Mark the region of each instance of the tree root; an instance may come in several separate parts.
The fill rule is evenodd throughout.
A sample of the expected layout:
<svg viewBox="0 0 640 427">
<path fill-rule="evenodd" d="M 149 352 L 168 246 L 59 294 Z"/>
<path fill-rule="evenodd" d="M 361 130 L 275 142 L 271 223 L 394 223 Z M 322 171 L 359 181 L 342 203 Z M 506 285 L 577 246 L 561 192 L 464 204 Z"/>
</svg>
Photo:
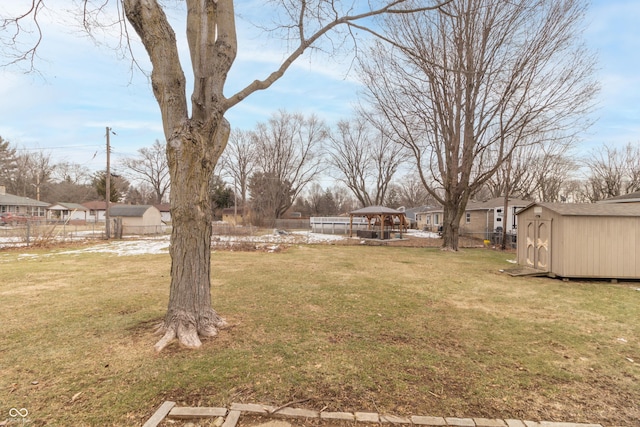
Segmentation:
<svg viewBox="0 0 640 427">
<path fill-rule="evenodd" d="M 175 329 L 171 328 L 166 331 L 166 332 L 162 338 L 154 345 L 154 349 L 158 352 L 162 351 L 169 343 L 173 341 L 174 338 L 176 338 L 176 334 Z"/>
<path fill-rule="evenodd" d="M 201 316 L 199 321 L 195 321 L 194 317 L 185 313 L 178 315 L 167 315 L 164 321 L 157 330 L 158 333 L 163 334 L 162 338 L 153 346 L 157 353 L 161 351 L 177 338 L 180 346 L 191 349 L 196 349 L 200 348 L 202 344 L 201 337 L 206 338 L 215 337 L 218 333 L 218 329 L 223 329 L 228 326 L 227 322 L 213 311 L 206 316 Z"/>
</svg>

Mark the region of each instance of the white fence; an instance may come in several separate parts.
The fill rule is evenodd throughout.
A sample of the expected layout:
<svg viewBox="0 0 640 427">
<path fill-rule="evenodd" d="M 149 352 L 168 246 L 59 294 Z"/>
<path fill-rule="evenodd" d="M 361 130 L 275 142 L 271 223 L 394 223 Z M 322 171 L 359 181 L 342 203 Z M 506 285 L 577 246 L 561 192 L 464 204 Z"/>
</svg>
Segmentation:
<svg viewBox="0 0 640 427">
<path fill-rule="evenodd" d="M 310 217 L 310 225 L 312 233 L 333 234 L 349 234 L 350 226 L 350 217 Z M 352 228 L 354 231 L 359 230 L 366 230 L 368 226 L 367 218 L 362 217 L 353 217 Z"/>
</svg>

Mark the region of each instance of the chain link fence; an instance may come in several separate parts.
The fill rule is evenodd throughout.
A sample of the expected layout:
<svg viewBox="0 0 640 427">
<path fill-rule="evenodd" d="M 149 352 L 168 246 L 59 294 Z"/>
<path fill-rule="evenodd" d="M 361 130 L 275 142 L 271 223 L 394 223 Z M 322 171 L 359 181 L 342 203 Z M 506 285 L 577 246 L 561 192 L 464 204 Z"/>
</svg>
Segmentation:
<svg viewBox="0 0 640 427">
<path fill-rule="evenodd" d="M 59 242 L 93 239 L 105 239 L 105 228 L 104 224 L 74 224 L 40 221 L 29 221 L 18 225 L 0 227 L 0 248 L 5 247 L 12 247 L 33 246 L 46 244 L 54 241 Z"/>
<path fill-rule="evenodd" d="M 41 246 L 54 243 L 89 240 L 102 240 L 106 239 L 105 223 L 90 223 L 82 224 L 41 220 L 43 221 L 29 221 L 20 224 L 0 226 L 0 248 Z M 170 233 L 171 227 L 166 225 L 154 225 L 146 226 L 142 225 L 130 227 L 119 225 L 114 221 L 111 231 L 111 238 L 125 238 L 133 236 L 156 236 Z"/>
</svg>

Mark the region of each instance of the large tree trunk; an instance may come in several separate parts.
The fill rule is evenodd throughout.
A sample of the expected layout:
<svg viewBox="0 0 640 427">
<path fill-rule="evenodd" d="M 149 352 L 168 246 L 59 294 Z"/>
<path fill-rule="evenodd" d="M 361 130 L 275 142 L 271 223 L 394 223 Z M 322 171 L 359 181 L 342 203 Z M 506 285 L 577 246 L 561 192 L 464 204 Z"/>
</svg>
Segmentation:
<svg viewBox="0 0 640 427">
<path fill-rule="evenodd" d="M 443 250 L 458 251 L 459 247 L 459 236 L 460 220 L 465 206 L 460 206 L 460 204 L 456 204 L 452 203 L 452 204 L 444 206 L 443 223 L 443 232 L 442 230 L 443 241 L 442 248 Z"/>
<path fill-rule="evenodd" d="M 187 126 L 167 144 L 167 152 L 174 191 L 171 192 L 171 211 L 173 224 L 170 251 L 172 261 L 171 268 L 171 283 L 169 305 L 161 330 L 165 334 L 155 347 L 159 351 L 177 337 L 181 345 L 191 348 L 198 348 L 201 344 L 200 337 L 209 337 L 217 335 L 217 329 L 226 325 L 225 321 L 216 313 L 211 304 L 210 283 L 210 249 L 212 225 L 212 212 L 209 196 L 209 181 L 214 167 L 226 143 L 229 133 L 229 125 L 223 118 L 218 126 L 211 124 L 208 128 L 195 130 Z"/>
<path fill-rule="evenodd" d="M 190 119 L 185 92 L 186 81 L 180 62 L 175 35 L 158 0 L 124 0 L 125 13 L 143 42 L 153 65 L 151 78 L 154 94 L 160 107 L 167 146 L 167 155 L 172 186 L 170 195 L 173 229 L 171 239 L 171 284 L 168 310 L 160 330 L 165 334 L 155 346 L 159 352 L 176 337 L 182 345 L 193 349 L 201 346 L 200 337 L 216 335 L 218 329 L 227 323 L 212 309 L 210 290 L 210 247 L 212 212 L 209 199 L 209 183 L 214 168 L 227 143 L 230 127 L 223 116 L 228 107 L 222 92 L 227 73 L 235 59 L 236 47 L 233 0 L 220 0 L 216 2 L 187 0 L 187 36 L 195 80 L 192 98 L 192 110 Z"/>
</svg>

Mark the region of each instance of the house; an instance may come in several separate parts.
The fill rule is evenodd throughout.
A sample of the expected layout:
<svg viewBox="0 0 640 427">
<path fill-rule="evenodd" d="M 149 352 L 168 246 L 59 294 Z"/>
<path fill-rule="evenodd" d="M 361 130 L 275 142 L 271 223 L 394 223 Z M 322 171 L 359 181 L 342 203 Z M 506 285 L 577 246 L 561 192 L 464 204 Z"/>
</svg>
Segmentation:
<svg viewBox="0 0 640 427">
<path fill-rule="evenodd" d="M 596 203 L 635 203 L 640 204 L 640 191 L 614 197 L 599 201 Z"/>
<path fill-rule="evenodd" d="M 151 205 L 115 205 L 109 208 L 109 216 L 115 223 L 113 230 L 116 230 L 116 235 L 149 234 L 158 234 L 162 233 L 163 229 L 160 211 L 155 207 Z"/>
<path fill-rule="evenodd" d="M 504 213 L 505 197 L 500 197 L 481 202 L 472 202 L 468 203 L 464 214 L 460 224 L 460 234 L 483 238 L 487 238 L 489 234 L 506 228 L 508 234 L 515 234 L 517 229 L 517 217 L 516 213 L 521 209 L 529 205 L 532 202 L 509 197 L 507 205 L 507 214 Z"/>
<path fill-rule="evenodd" d="M 41 218 L 46 218 L 46 210 L 49 205 L 49 203 L 39 201 L 26 197 L 22 197 L 6 193 L 6 186 L 0 186 L 0 213 L 8 212 L 25 215 L 30 217 Z"/>
<path fill-rule="evenodd" d="M 66 223 L 77 224 L 85 224 L 87 221 L 88 213 L 88 209 L 81 204 L 71 203 L 58 203 L 49 206 L 47 209 L 47 219 Z"/>
<path fill-rule="evenodd" d="M 427 207 L 424 211 L 416 212 L 416 222 L 417 228 L 424 231 L 428 231 L 437 232 L 442 224 L 444 211 L 442 207 Z"/>
<path fill-rule="evenodd" d="M 507 227 L 507 232 L 515 234 L 517 227 L 517 218 L 516 214 L 518 210 L 528 206 L 531 202 L 509 197 L 508 202 L 507 215 L 503 214 L 505 201 L 504 197 L 498 197 L 486 201 L 478 202 L 473 201 L 468 203 L 460 222 L 460 234 L 472 236 L 484 239 L 497 230 Z M 444 211 L 443 207 L 435 207 L 416 214 L 416 219 L 418 224 L 418 228 L 427 231 L 437 232 L 443 223 Z"/>
<path fill-rule="evenodd" d="M 100 222 L 105 222 L 106 205 L 106 201 L 101 201 L 92 201 L 81 204 L 88 210 L 87 217 L 87 222 L 94 222 L 92 223 Z"/>
<path fill-rule="evenodd" d="M 169 203 L 163 203 L 161 204 L 155 204 L 154 206 L 160 211 L 161 215 L 161 219 L 164 224 L 168 224 L 171 223 L 171 207 Z"/>
<path fill-rule="evenodd" d="M 579 204 L 557 203 L 533 203 L 518 212 L 518 238 L 517 261 L 520 266 L 532 268 L 552 276 L 572 278 L 640 279 L 640 205 L 633 203 Z"/>
<path fill-rule="evenodd" d="M 419 224 L 418 219 L 418 215 L 432 208 L 431 206 L 419 206 L 421 207 L 407 208 L 402 207 L 397 210 L 405 212 L 406 219 L 409 225 L 409 228 L 414 229 L 423 229 Z"/>
</svg>

